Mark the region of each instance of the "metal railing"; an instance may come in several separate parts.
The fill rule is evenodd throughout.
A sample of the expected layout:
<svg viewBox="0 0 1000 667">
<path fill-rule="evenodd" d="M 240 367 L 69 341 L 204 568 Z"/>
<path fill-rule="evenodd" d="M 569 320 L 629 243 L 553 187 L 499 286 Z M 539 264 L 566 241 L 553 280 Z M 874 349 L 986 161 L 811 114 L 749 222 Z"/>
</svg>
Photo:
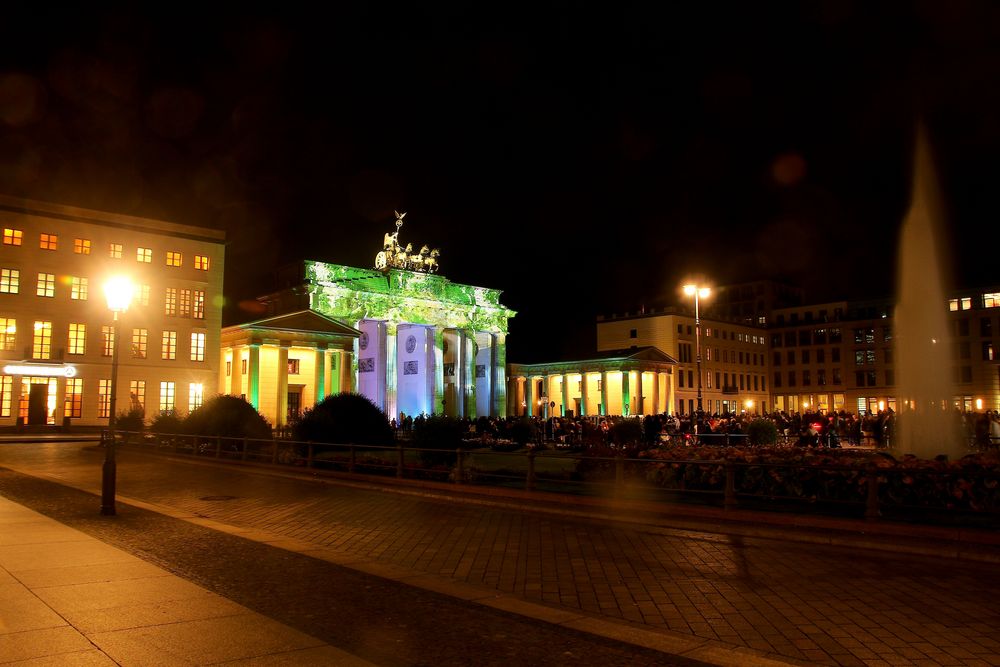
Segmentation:
<svg viewBox="0 0 1000 667">
<path fill-rule="evenodd" d="M 961 516 L 976 516 L 1000 521 L 1000 469 L 994 472 L 980 467 L 931 469 L 891 466 L 871 451 L 844 452 L 854 465 L 836 459 L 803 462 L 793 460 L 753 461 L 714 459 L 666 459 L 653 456 L 626 457 L 621 451 L 603 456 L 529 448 L 511 452 L 477 448 L 434 449 L 411 447 L 401 442 L 393 445 L 334 444 L 210 436 L 117 432 L 118 441 L 157 451 L 227 461 L 392 478 L 479 485 L 646 500 L 705 503 L 733 510 L 740 508 L 799 510 L 873 518 L 921 514 L 924 520 L 935 522 Z"/>
</svg>

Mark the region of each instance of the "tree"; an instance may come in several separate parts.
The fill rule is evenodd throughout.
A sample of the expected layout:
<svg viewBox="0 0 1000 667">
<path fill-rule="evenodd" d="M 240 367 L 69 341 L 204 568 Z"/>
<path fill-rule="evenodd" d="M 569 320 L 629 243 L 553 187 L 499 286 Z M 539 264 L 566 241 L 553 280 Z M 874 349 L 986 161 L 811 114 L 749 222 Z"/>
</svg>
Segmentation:
<svg viewBox="0 0 1000 667">
<path fill-rule="evenodd" d="M 366 397 L 360 394 L 345 392 L 330 396 L 306 411 L 293 428 L 293 436 L 295 440 L 343 444 L 369 444 L 378 445 L 391 444 L 394 440 L 394 433 L 388 421 L 386 414 Z"/>
</svg>

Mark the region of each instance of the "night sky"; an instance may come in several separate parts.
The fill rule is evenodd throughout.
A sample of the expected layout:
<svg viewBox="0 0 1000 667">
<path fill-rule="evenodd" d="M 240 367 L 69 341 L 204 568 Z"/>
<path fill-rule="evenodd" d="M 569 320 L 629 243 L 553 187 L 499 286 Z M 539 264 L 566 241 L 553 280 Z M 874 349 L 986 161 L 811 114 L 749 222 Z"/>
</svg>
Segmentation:
<svg viewBox="0 0 1000 667">
<path fill-rule="evenodd" d="M 397 9 L 383 3 L 347 8 L 332 3 L 323 18 L 299 2 L 253 14 L 234 4 L 229 15 L 164 4 L 126 10 L 97 6 L 35 14 L 5 7 L 0 33 L 0 192 L 223 229 L 228 233 L 225 324 L 256 317 L 238 304 L 273 288 L 272 269 L 298 258 L 370 267 L 397 210 L 408 212 L 399 240 L 441 248 L 442 274 L 455 281 L 501 289 L 503 302 L 520 313 L 512 320 L 507 359 L 526 363 L 592 352 L 595 314 L 674 302 L 684 277 L 694 271 L 717 283 L 779 276 L 803 285 L 811 301 L 892 294 L 898 229 L 907 207 L 913 137 L 917 118 L 927 127 L 945 201 L 943 219 L 955 286 L 995 285 L 1000 141 L 1000 4 L 952 1 L 915 3 L 860 2 L 664 3 L 658 10 L 619 2 L 585 10 L 570 2 L 516 7 L 501 3 Z"/>
</svg>

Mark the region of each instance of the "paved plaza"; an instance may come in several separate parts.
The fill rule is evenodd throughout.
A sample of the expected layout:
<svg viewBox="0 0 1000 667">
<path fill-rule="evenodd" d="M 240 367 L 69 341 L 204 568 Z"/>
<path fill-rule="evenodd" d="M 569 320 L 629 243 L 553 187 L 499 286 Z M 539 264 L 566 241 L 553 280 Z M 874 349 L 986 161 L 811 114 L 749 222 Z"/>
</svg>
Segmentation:
<svg viewBox="0 0 1000 667">
<path fill-rule="evenodd" d="M 995 564 L 784 539 L 757 537 L 678 517 L 673 527 L 653 516 L 586 517 L 593 509 L 552 502 L 542 493 L 527 508 L 489 497 L 455 498 L 442 490 L 399 489 L 177 460 L 125 450 L 119 458 L 119 517 L 97 517 L 98 499 L 77 490 L 99 492 L 101 453 L 77 443 L 0 444 L 0 495 L 68 525 L 335 649 L 377 664 L 587 664 L 764 664 L 897 665 L 901 664 L 1000 665 L 1000 577 Z M 381 642 L 360 640 L 358 627 L 343 618 L 369 618 L 374 608 L 397 645 L 409 646 L 394 653 Z M 314 613 L 312 603 L 337 613 Z"/>
</svg>

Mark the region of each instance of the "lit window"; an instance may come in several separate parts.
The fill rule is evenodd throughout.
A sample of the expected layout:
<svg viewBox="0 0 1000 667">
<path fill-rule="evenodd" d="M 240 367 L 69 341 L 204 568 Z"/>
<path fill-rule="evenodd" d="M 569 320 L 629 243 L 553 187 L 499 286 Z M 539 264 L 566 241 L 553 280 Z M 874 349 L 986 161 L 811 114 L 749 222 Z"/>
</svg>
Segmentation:
<svg viewBox="0 0 1000 667">
<path fill-rule="evenodd" d="M 22 246 L 23 231 L 18 229 L 4 228 L 3 233 L 3 245 Z"/>
<path fill-rule="evenodd" d="M 175 408 L 175 383 L 170 381 L 160 381 L 160 398 L 159 409 L 161 413 L 166 413 L 173 412 Z"/>
<path fill-rule="evenodd" d="M 179 315 L 182 317 L 190 317 L 191 313 L 192 303 L 191 304 L 192 297 L 191 290 L 187 289 L 182 289 L 178 292 L 180 296 L 179 301 Z"/>
<path fill-rule="evenodd" d="M 114 330 L 112 325 L 102 325 L 102 356 L 109 357 L 113 356 L 114 342 Z"/>
<path fill-rule="evenodd" d="M 16 349 L 16 319 L 12 318 L 0 318 L 0 350 L 7 351 L 12 351 Z"/>
<path fill-rule="evenodd" d="M 138 305 L 145 306 L 149 306 L 150 289 L 150 285 L 145 284 L 140 286 L 139 294 L 138 299 Z"/>
<path fill-rule="evenodd" d="M 299 374 L 300 363 L 300 359 L 287 359 L 288 365 L 287 370 L 288 374 L 295 375 Z"/>
<path fill-rule="evenodd" d="M 194 255 L 194 266 L 196 270 L 209 270 L 209 257 L 201 255 Z"/>
<path fill-rule="evenodd" d="M 123 245 L 118 243 L 109 243 L 109 257 L 113 259 L 121 259 L 123 254 Z"/>
<path fill-rule="evenodd" d="M 204 361 L 205 351 L 205 342 L 206 336 L 205 332 L 191 332 L 191 361 L 195 361 L 199 362 Z"/>
<path fill-rule="evenodd" d="M 144 412 L 145 410 L 145 380 L 131 380 L 129 386 L 131 406 L 130 404 L 130 410 L 138 410 Z"/>
<path fill-rule="evenodd" d="M 961 299 L 961 310 L 971 310 L 971 297 L 966 297 Z"/>
<path fill-rule="evenodd" d="M 987 308 L 1000 307 L 1000 292 L 996 293 L 988 293 L 983 295 L 984 307 Z"/>
<path fill-rule="evenodd" d="M 986 361 L 995 361 L 995 356 L 994 347 L 992 342 L 982 342 L 982 359 Z M 9 348 L 4 349 L 13 349 L 13 347 Z M 1 323 L 4 320 L 0 320 Z"/>
<path fill-rule="evenodd" d="M 11 412 L 13 381 L 13 376 L 0 376 L 0 416 L 5 417 L 11 417 Z"/>
<path fill-rule="evenodd" d="M 192 314 L 194 319 L 204 319 L 205 315 L 205 292 L 201 290 L 194 290 L 193 299 L 193 310 Z"/>
<path fill-rule="evenodd" d="M 182 253 L 173 251 L 168 251 L 166 254 L 166 265 L 178 267 L 182 266 Z"/>
<path fill-rule="evenodd" d="M 58 240 L 58 236 L 54 234 L 42 233 L 40 235 L 40 249 L 49 250 L 57 250 Z"/>
<path fill-rule="evenodd" d="M 48 273 L 39 273 L 38 276 L 36 295 L 44 297 L 54 297 L 54 282 L 55 284 L 54 274 Z"/>
<path fill-rule="evenodd" d="M 71 277 L 71 299 L 78 300 L 88 300 L 88 278 L 78 277 Z"/>
<path fill-rule="evenodd" d="M 165 315 L 172 316 L 177 315 L 177 288 L 166 288 L 165 303 Z"/>
<path fill-rule="evenodd" d="M 68 353 L 80 355 L 85 354 L 86 342 L 86 324 L 82 323 L 69 323 Z"/>
<path fill-rule="evenodd" d="M 0 270 L 0 293 L 18 294 L 19 290 L 19 270 L 4 268 Z"/>
<path fill-rule="evenodd" d="M 104 379 L 99 380 L 98 405 L 98 418 L 108 418 L 110 413 L 111 381 Z"/>
<path fill-rule="evenodd" d="M 191 383 L 189 386 L 189 410 L 192 411 L 202 406 L 204 390 L 202 383 Z"/>
<path fill-rule="evenodd" d="M 75 238 L 74 241 L 74 253 L 79 254 L 89 255 L 91 251 L 91 241 L 88 239 Z"/>
<path fill-rule="evenodd" d="M 66 378 L 65 390 L 64 416 L 75 418 L 80 418 L 82 414 L 83 382 L 83 378 Z"/>
<path fill-rule="evenodd" d="M 143 248 L 139 247 L 141 248 L 137 248 L 136 254 L 136 258 L 138 262 L 143 263 L 150 263 L 152 260 L 152 250 L 149 248 Z"/>
<path fill-rule="evenodd" d="M 144 328 L 134 328 L 132 335 L 132 354 L 133 358 L 145 359 L 147 356 L 148 330 Z"/>
<path fill-rule="evenodd" d="M 177 335 L 176 331 L 168 331 L 164 330 L 162 336 L 161 358 L 164 360 L 172 360 L 176 359 L 176 349 Z"/>
<path fill-rule="evenodd" d="M 52 323 L 49 321 L 34 321 L 34 332 L 32 352 L 33 359 L 46 359 L 50 358 L 51 350 L 51 345 Z"/>
</svg>

